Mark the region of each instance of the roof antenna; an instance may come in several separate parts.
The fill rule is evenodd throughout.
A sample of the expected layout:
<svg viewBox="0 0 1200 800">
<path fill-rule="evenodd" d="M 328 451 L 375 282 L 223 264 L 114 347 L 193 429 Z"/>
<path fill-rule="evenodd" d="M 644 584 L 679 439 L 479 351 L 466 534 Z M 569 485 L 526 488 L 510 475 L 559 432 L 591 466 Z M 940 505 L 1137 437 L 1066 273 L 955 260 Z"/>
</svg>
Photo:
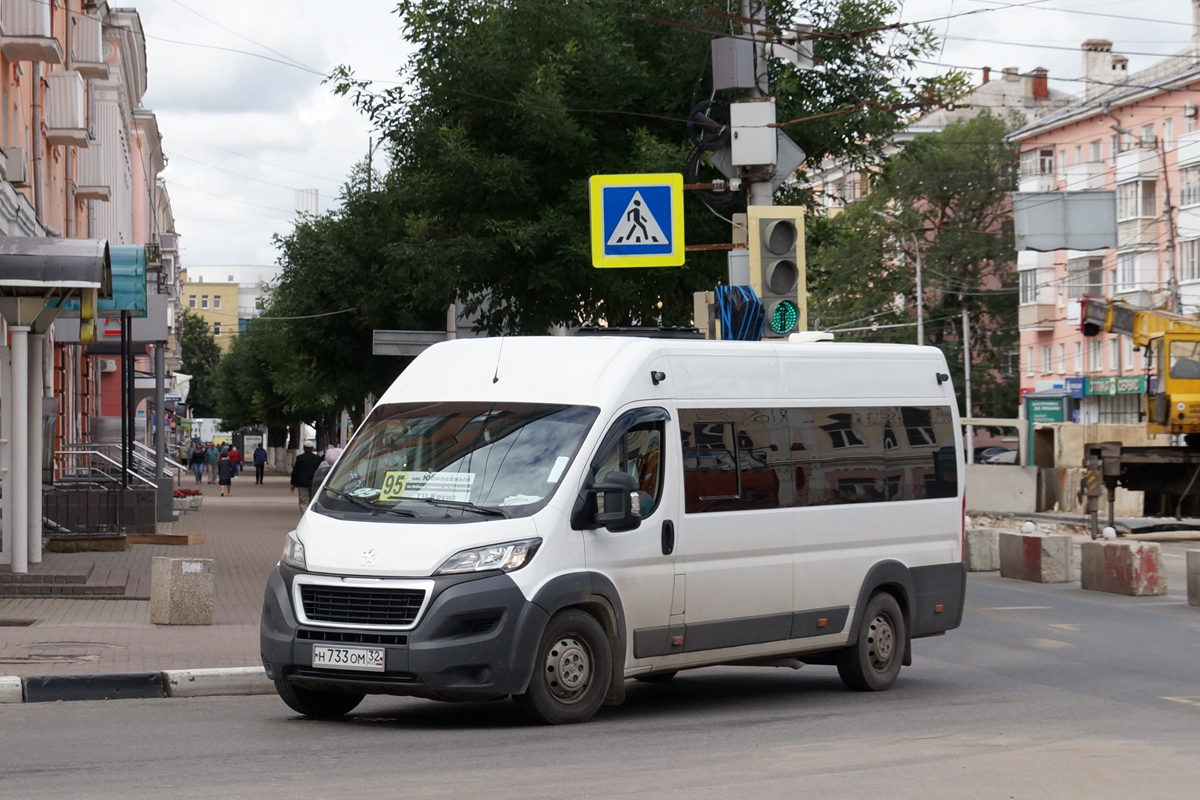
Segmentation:
<svg viewBox="0 0 1200 800">
<path fill-rule="evenodd" d="M 497 359 L 495 370 L 493 378 L 493 384 L 498 383 L 498 372 L 503 346 L 504 338 L 502 335 L 500 338 L 500 345 L 498 350 Z"/>
</svg>

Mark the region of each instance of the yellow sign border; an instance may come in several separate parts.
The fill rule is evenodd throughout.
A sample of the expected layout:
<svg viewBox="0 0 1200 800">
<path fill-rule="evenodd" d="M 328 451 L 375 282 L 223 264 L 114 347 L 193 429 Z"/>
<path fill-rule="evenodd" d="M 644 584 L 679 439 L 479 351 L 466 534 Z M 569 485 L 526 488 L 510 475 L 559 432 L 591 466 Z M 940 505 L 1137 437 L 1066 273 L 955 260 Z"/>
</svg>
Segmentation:
<svg viewBox="0 0 1200 800">
<path fill-rule="evenodd" d="M 683 175 L 678 173 L 595 175 L 589 179 L 589 190 L 592 254 L 592 261 L 594 268 L 670 267 L 682 266 L 685 261 L 683 198 Z M 671 187 L 672 228 L 671 233 L 672 253 L 664 255 L 645 255 L 611 256 L 604 254 L 603 188 L 617 186 L 664 186 Z"/>
</svg>

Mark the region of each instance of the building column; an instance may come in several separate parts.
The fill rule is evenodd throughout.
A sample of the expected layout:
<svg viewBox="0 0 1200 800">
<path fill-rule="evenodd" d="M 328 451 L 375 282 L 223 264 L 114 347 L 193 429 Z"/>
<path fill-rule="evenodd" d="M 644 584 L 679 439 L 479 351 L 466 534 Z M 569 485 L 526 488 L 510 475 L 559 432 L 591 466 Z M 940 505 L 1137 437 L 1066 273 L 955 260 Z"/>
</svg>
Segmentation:
<svg viewBox="0 0 1200 800">
<path fill-rule="evenodd" d="M 44 368 L 44 354 L 45 334 L 31 333 L 28 337 L 28 405 L 27 412 L 28 426 L 28 501 L 27 538 L 28 542 L 27 557 L 29 563 L 40 563 L 42 559 L 43 481 L 42 463 L 44 447 L 43 426 Z"/>
<path fill-rule="evenodd" d="M 28 547 L 29 439 L 28 417 L 29 411 L 29 326 L 11 326 L 12 373 L 11 390 L 5 406 L 11 405 L 11 416 L 13 423 L 8 434 L 11 457 L 11 468 L 6 478 L 5 495 L 11 494 L 12 500 L 9 509 L 12 513 L 10 527 L 5 519 L 5 527 L 11 530 L 11 569 L 14 574 L 28 573 Z"/>
<path fill-rule="evenodd" d="M 13 404 L 4 400 L 0 400 L 0 472 L 5 486 L 9 486 L 12 473 L 11 444 L 11 437 L 14 426 L 13 421 Z M 7 522 L 13 519 L 13 497 L 11 492 L 5 491 L 0 499 L 0 513 L 4 522 L 3 527 L 3 545 L 4 561 L 11 564 L 13 545 L 12 526 Z M 4 399 L 11 396 L 12 382 L 11 349 L 6 343 L 0 346 L 0 390 Z M 0 325 L 0 342 L 7 342 L 7 332 Z"/>
</svg>

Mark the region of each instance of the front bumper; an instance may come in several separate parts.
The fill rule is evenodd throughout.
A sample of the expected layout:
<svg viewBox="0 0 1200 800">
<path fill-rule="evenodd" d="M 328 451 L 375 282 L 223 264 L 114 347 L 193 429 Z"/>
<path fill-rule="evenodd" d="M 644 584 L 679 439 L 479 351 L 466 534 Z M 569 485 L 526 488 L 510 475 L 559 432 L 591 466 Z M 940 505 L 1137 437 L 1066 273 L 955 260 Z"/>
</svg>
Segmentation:
<svg viewBox="0 0 1200 800">
<path fill-rule="evenodd" d="M 266 590 L 260 630 L 260 655 L 269 678 L 289 681 L 312 689 L 462 699 L 495 697 L 524 692 L 532 675 L 534 652 L 548 618 L 546 612 L 528 600 L 508 575 L 498 574 L 435 577 L 430 601 L 416 628 L 408 631 L 383 631 L 325 627 L 298 622 L 290 601 L 293 570 L 280 564 L 271 574 Z M 334 643 L 385 649 L 385 672 L 319 669 L 312 666 L 312 645 Z"/>
</svg>

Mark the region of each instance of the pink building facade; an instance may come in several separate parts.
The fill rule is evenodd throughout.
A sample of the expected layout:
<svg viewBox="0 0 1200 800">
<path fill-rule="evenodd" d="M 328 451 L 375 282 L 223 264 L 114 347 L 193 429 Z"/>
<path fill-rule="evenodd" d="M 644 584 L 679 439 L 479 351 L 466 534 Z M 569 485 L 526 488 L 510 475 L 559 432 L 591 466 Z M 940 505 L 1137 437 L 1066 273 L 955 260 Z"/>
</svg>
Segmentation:
<svg viewBox="0 0 1200 800">
<path fill-rule="evenodd" d="M 1130 338 L 1107 334 L 1085 338 L 1080 331 L 1080 301 L 1084 296 L 1120 299 L 1143 308 L 1177 309 L 1190 314 L 1200 310 L 1200 74 L 1200 36 L 1193 36 L 1193 46 L 1140 72 L 1128 75 L 1126 59 L 1113 51 L 1111 42 L 1091 39 L 1083 44 L 1084 92 L 1039 116 L 1012 137 L 1021 149 L 1020 188 L 1022 192 L 1115 190 L 1117 210 L 1117 248 L 1092 251 L 1020 252 L 1018 256 L 1021 393 L 1066 391 L 1078 423 L 1137 424 L 1145 379 L 1144 355 L 1134 351 Z"/>
</svg>

